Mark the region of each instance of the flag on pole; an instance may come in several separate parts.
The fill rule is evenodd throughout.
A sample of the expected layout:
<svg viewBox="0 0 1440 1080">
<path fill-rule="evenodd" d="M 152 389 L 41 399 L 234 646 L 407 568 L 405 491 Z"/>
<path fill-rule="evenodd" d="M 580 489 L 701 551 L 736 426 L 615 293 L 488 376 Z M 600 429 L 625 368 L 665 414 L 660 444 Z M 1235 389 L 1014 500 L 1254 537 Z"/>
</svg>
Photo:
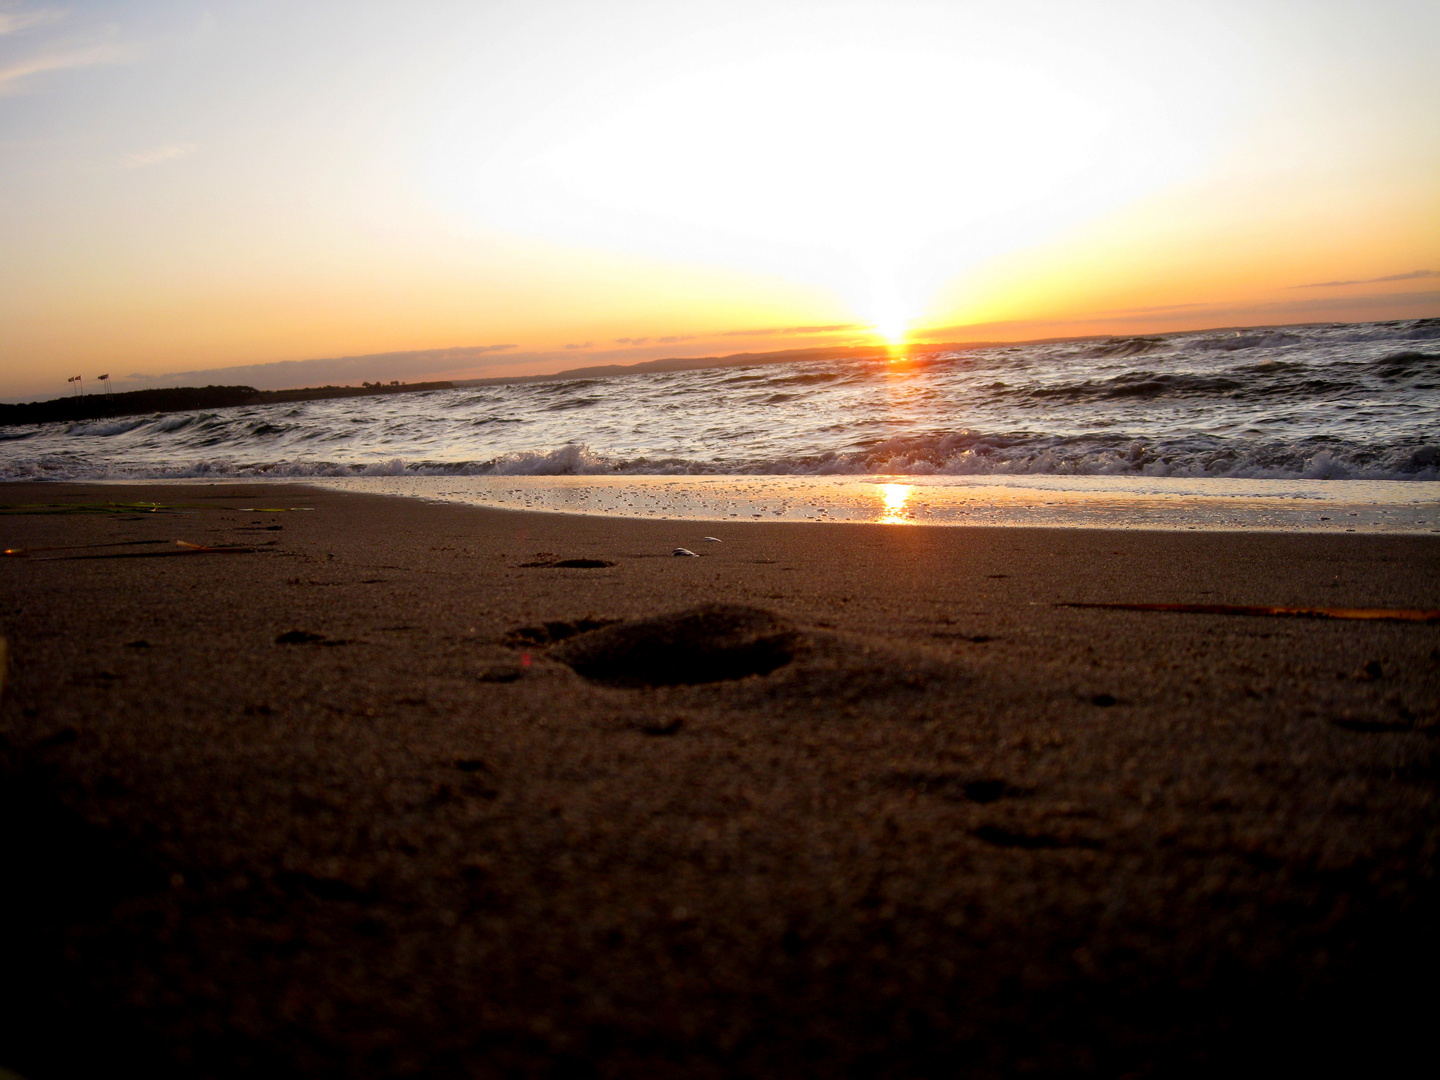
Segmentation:
<svg viewBox="0 0 1440 1080">
<path fill-rule="evenodd" d="M 67 382 L 72 383 L 81 377 L 79 376 L 75 376 L 68 379 L 67 378 Z"/>
<path fill-rule="evenodd" d="M 103 374 L 97 377 L 97 381 L 106 381 L 111 377 L 107 374 Z"/>
</svg>

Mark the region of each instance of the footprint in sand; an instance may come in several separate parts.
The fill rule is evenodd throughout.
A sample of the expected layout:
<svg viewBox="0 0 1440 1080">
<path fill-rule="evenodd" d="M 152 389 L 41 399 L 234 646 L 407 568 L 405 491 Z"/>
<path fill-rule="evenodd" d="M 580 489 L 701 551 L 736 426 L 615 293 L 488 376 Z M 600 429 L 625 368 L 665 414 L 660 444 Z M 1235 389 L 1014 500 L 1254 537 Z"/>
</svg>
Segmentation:
<svg viewBox="0 0 1440 1080">
<path fill-rule="evenodd" d="M 711 604 L 651 618 L 624 622 L 569 638 L 551 654 L 587 679 L 615 685 L 670 685 L 706 683 L 768 673 L 792 661 L 800 636 L 793 626 L 769 611 L 738 605 Z"/>
</svg>

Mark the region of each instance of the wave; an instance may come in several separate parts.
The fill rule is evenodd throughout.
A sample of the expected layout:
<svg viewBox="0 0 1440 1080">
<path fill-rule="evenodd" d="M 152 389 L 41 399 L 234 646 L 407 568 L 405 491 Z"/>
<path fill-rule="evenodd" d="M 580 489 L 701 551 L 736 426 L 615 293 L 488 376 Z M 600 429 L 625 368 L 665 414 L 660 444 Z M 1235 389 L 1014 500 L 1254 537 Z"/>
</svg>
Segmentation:
<svg viewBox="0 0 1440 1080">
<path fill-rule="evenodd" d="M 1112 339 L 1084 350 L 1084 354 L 1093 357 L 1126 357 L 1145 354 L 1168 346 L 1172 344 L 1163 338 L 1153 337 L 1132 337 Z"/>
<path fill-rule="evenodd" d="M 773 377 L 770 381 L 778 385 L 809 385 L 832 382 L 847 377 L 841 372 L 808 372 L 806 373 Z"/>
<path fill-rule="evenodd" d="M 1303 340 L 1299 335 L 1287 332 L 1275 331 L 1266 333 L 1246 334 L 1236 332 L 1233 336 L 1200 338 L 1191 343 L 1193 347 L 1204 350 L 1233 352 L 1263 347 L 1271 348 L 1298 344 Z"/>
<path fill-rule="evenodd" d="M 1092 400 L 1134 397 L 1147 398 L 1162 396 L 1206 395 L 1226 395 L 1242 389 L 1243 384 L 1232 379 L 1186 373 L 1157 373 L 1149 371 L 1134 371 L 1098 382 L 1088 380 L 1078 384 L 1015 388 L 1016 392 L 1035 398 L 1066 398 L 1078 400 Z"/>
<path fill-rule="evenodd" d="M 1199 435 L 1165 442 L 1112 435 L 1066 437 L 986 434 L 969 431 L 892 437 L 857 450 L 765 459 L 704 461 L 681 457 L 618 458 L 598 453 L 583 443 L 571 443 L 549 451 L 526 451 L 502 455 L 487 461 L 439 462 L 393 458 L 362 463 L 315 461 L 239 462 L 217 458 L 172 465 L 94 464 L 58 457 L 15 460 L 0 467 L 0 477 L 10 480 L 297 478 L 313 476 L 461 475 L 474 476 L 681 475 L 1125 475 L 1192 478 L 1203 477 L 1432 481 L 1440 479 L 1440 442 L 1409 440 L 1382 448 L 1349 444 L 1333 439 L 1240 442 Z"/>
<path fill-rule="evenodd" d="M 1266 360 L 1251 364 L 1240 365 L 1230 369 L 1235 374 L 1257 374 L 1261 375 L 1280 374 L 1307 370 L 1305 363 L 1274 360 Z"/>
<path fill-rule="evenodd" d="M 1404 377 L 1421 372 L 1428 374 L 1440 374 L 1440 354 L 1415 351 L 1406 351 L 1377 359 L 1371 363 L 1383 379 Z"/>
<path fill-rule="evenodd" d="M 1277 478 L 1434 479 L 1439 465 L 1440 399 L 1433 393 L 1440 377 L 1440 319 L 1387 323 L 1179 333 L 936 352 L 899 367 L 874 356 L 513 384 L 380 398 L 358 398 L 0 428 L 0 476 L 16 479 L 130 479 L 427 473 L 490 475 L 679 474 L 1119 474 Z"/>
</svg>

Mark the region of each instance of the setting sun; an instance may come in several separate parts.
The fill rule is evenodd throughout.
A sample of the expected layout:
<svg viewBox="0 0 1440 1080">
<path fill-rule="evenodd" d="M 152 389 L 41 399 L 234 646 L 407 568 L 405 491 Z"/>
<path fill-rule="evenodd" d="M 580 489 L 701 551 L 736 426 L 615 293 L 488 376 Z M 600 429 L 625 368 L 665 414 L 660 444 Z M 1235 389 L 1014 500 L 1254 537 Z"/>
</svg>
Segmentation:
<svg viewBox="0 0 1440 1080">
<path fill-rule="evenodd" d="M 895 319 L 875 324 L 874 331 L 879 336 L 890 346 L 901 346 L 905 344 L 908 338 L 908 324 L 905 320 Z"/>
</svg>

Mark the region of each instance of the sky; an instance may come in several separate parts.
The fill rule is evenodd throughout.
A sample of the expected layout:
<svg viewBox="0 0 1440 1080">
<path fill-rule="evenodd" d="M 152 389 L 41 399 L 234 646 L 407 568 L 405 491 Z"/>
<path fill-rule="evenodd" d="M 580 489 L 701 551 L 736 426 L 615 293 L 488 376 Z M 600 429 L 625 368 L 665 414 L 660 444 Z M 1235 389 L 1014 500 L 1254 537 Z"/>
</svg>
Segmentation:
<svg viewBox="0 0 1440 1080">
<path fill-rule="evenodd" d="M 1248 0 L 766 1 L 539 0 L 279 3 L 267 0 L 0 1 L 0 398 L 56 397 L 72 375 L 110 374 L 118 389 L 216 382 L 266 387 L 531 374 L 596 364 L 882 341 L 1011 340 L 1268 324 L 1440 317 L 1440 7 L 1431 0 Z"/>
</svg>

